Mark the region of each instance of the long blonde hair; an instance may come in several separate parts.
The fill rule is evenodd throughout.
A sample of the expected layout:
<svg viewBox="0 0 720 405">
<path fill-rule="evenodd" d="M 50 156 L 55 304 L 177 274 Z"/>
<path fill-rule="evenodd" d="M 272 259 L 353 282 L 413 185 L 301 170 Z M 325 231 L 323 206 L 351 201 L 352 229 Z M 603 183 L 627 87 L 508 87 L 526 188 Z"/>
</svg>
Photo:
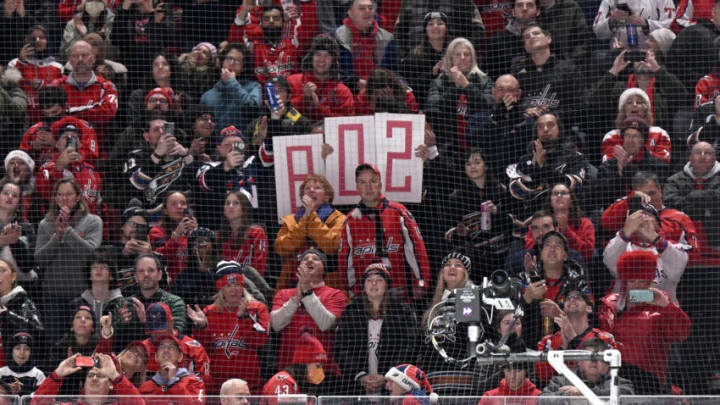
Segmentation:
<svg viewBox="0 0 720 405">
<path fill-rule="evenodd" d="M 444 280 L 443 276 L 443 272 L 444 266 L 439 273 L 437 282 L 432 301 L 428 310 L 423 315 L 421 327 L 424 329 L 426 325 L 430 310 L 434 306 L 441 301 L 445 290 L 447 286 Z M 463 279 L 456 288 L 463 288 L 471 284 L 468 272 L 466 268 L 463 274 L 465 274 Z"/>
<path fill-rule="evenodd" d="M 620 107 L 616 118 L 615 124 L 616 128 L 622 128 L 622 122 L 627 118 L 627 114 L 625 112 L 625 104 L 629 103 L 629 98 L 635 94 L 632 94 L 626 98 L 623 104 L 618 107 Z M 652 110 L 651 105 L 647 103 L 645 98 L 639 96 L 642 100 L 643 104 L 645 104 L 646 108 L 646 116 L 642 118 L 646 120 L 650 126 L 654 126 L 654 119 Z M 645 92 L 641 89 L 637 89 L 639 90 Z"/>
<path fill-rule="evenodd" d="M 234 305 L 230 304 L 225 298 L 221 289 L 217 294 L 213 296 L 213 305 L 223 308 L 233 307 Z M 245 299 L 249 302 L 257 302 L 258 300 L 248 292 L 248 291 L 243 285 L 243 295 Z"/>
<path fill-rule="evenodd" d="M 453 66 L 452 59 L 455 52 L 461 45 L 469 48 L 471 54 L 472 64 L 471 71 L 465 76 L 469 77 L 471 75 L 476 74 L 482 77 L 486 77 L 488 75 L 480 70 L 477 64 L 477 56 L 473 45 L 467 38 L 459 37 L 451 41 L 447 47 L 445 54 L 443 57 L 443 64 L 442 68 L 446 76 L 450 71 Z"/>
</svg>

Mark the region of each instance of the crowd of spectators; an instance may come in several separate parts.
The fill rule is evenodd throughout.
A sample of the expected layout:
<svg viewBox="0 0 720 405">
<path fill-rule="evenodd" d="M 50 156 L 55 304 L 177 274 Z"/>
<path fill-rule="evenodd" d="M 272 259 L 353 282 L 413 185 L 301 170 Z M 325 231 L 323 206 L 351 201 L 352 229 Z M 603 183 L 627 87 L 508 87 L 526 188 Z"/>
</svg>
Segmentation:
<svg viewBox="0 0 720 405">
<path fill-rule="evenodd" d="M 479 404 L 492 404 L 497 396 L 538 396 L 523 403 L 554 404 L 548 396 L 582 395 L 546 363 L 464 367 L 442 359 L 467 357 L 467 324 L 455 324 L 456 338 L 439 342 L 433 328 L 434 308 L 502 268 L 511 277 L 523 317 L 502 310 L 486 321 L 486 336 L 506 341 L 511 352 L 554 349 L 621 350 L 623 364 L 618 382 L 622 394 L 712 394 L 718 391 L 718 295 L 711 292 L 720 280 L 714 269 L 720 262 L 720 165 L 716 158 L 720 135 L 720 2 L 653 0 L 536 0 L 423 2 L 407 0 L 243 0 L 239 6 L 226 1 L 80 0 L 3 0 L 0 53 L 0 153 L 4 157 L 0 193 L 0 394 L 186 396 L 188 403 L 203 403 L 203 395 L 404 395 L 403 404 L 424 403 L 428 393 L 482 397 Z M 359 162 L 353 173 L 359 200 L 355 206 L 333 206 L 335 191 L 322 173 L 310 174 L 299 187 L 297 212 L 278 218 L 272 137 L 324 133 L 324 119 L 379 113 L 424 114 L 424 138 L 412 158 L 423 160 L 422 202 L 405 205 L 387 198 L 376 162 Z M 600 361 L 574 363 L 581 379 L 599 396 L 610 393 L 609 368 Z M 323 144 L 322 157 L 341 152 Z"/>
</svg>

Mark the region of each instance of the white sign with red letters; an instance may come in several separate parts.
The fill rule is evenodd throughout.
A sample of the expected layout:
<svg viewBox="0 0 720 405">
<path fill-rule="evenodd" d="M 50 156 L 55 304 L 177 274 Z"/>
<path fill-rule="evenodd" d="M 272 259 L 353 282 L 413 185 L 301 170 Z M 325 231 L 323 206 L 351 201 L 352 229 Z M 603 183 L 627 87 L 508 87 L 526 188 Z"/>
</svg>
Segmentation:
<svg viewBox="0 0 720 405">
<path fill-rule="evenodd" d="M 285 136 L 273 137 L 273 148 L 277 209 L 279 218 L 297 212 L 298 208 L 302 205 L 299 196 L 299 187 L 309 174 L 323 174 L 325 170 L 325 163 L 321 155 L 323 140 L 322 134 L 310 134 L 306 135 Z"/>
<path fill-rule="evenodd" d="M 382 174 L 383 192 L 388 199 L 395 201 L 417 203 L 421 201 L 423 168 L 423 161 L 414 155 L 414 149 L 424 142 L 425 115 L 412 114 L 394 114 L 380 113 L 373 116 L 363 116 L 326 118 L 324 122 L 324 142 L 332 147 L 333 151 L 323 161 L 321 154 L 323 140 L 320 134 L 279 137 L 273 137 L 278 218 L 296 212 L 301 203 L 298 196 L 300 183 L 311 173 L 323 174 L 334 188 L 335 194 L 333 205 L 347 205 L 359 203 L 359 196 L 355 184 L 355 168 L 361 163 L 369 163 L 376 166 Z"/>
<path fill-rule="evenodd" d="M 425 116 L 416 114 L 399 114 L 377 113 L 375 117 L 376 158 L 375 162 L 382 175 L 383 191 L 390 200 L 402 202 L 417 203 L 421 202 L 423 171 L 423 161 L 414 155 L 415 148 L 424 142 Z"/>
<path fill-rule="evenodd" d="M 325 134 L 325 142 L 331 146 L 335 152 L 326 158 L 326 177 L 335 189 L 336 195 L 334 204 L 356 204 L 360 200 L 355 185 L 355 168 L 361 163 L 369 163 L 375 165 L 382 173 L 383 192 L 389 199 L 401 202 L 421 202 L 423 163 L 421 159 L 414 156 L 414 148 L 423 143 L 425 116 L 414 114 L 393 114 L 381 113 L 374 116 L 326 118 L 324 122 Z"/>
<path fill-rule="evenodd" d="M 326 169 L 325 176 L 333 187 L 335 191 L 334 204 L 338 205 L 353 204 L 358 203 L 359 195 L 356 190 L 354 170 L 361 163 L 375 163 L 376 149 L 375 125 L 373 116 L 357 116 L 355 117 L 346 117 L 326 118 L 324 122 L 325 142 L 333 148 L 333 152 L 326 159 Z"/>
</svg>

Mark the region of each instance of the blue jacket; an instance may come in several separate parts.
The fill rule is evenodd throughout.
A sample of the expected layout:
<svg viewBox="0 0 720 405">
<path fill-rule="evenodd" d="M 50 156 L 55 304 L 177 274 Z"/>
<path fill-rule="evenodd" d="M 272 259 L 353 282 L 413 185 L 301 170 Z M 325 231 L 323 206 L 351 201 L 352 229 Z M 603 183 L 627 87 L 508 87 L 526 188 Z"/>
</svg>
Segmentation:
<svg viewBox="0 0 720 405">
<path fill-rule="evenodd" d="M 236 79 L 232 79 L 226 83 L 221 80 L 216 83 L 214 87 L 203 94 L 201 98 L 201 104 L 211 107 L 215 113 L 216 121 L 216 127 L 220 130 L 234 124 L 238 128 L 245 128 L 249 123 L 257 115 L 257 108 L 262 104 L 261 87 L 257 81 L 245 81 L 241 83 Z"/>
</svg>

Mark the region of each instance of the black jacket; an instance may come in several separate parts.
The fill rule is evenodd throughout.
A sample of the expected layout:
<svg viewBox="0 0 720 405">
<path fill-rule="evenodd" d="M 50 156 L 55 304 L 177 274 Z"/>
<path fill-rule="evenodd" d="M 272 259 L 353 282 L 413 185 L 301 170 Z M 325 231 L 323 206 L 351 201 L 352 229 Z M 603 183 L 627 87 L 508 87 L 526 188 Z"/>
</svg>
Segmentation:
<svg viewBox="0 0 720 405">
<path fill-rule="evenodd" d="M 471 73 L 468 79 L 470 83 L 465 89 L 457 88 L 454 83 L 446 74 L 442 74 L 431 83 L 428 93 L 425 112 L 429 121 L 437 136 L 437 142 L 441 154 L 450 152 L 450 156 L 459 151 L 458 134 L 458 110 L 460 97 L 465 95 L 467 105 L 465 114 L 466 120 L 477 111 L 490 108 L 494 103 L 492 98 L 491 91 L 493 84 L 489 77 Z"/>
<path fill-rule="evenodd" d="M 528 347 L 534 348 L 543 337 L 542 330 L 542 317 L 540 313 L 539 300 L 529 304 L 523 303 L 525 311 L 525 315 L 523 321 L 523 326 L 522 337 Z M 563 275 L 555 283 L 560 285 L 558 292 L 559 297 L 565 289 L 572 285 L 576 286 L 581 289 L 587 294 L 591 294 L 587 280 L 587 275 L 585 269 L 578 263 L 571 259 L 567 259 L 564 264 L 563 269 Z M 526 289 L 532 281 L 529 274 L 523 271 L 517 274 L 518 281 L 522 289 Z M 544 271 L 542 268 L 542 263 L 538 257 L 538 264 L 535 270 L 539 274 L 544 275 Z M 553 323 L 553 328 L 557 327 Z M 555 297 L 554 301 L 558 301 Z"/>
<path fill-rule="evenodd" d="M 338 329 L 335 335 L 333 343 L 333 351 L 334 357 L 341 369 L 344 381 L 343 385 L 347 390 L 347 395 L 365 394 L 358 379 L 367 373 L 368 365 L 368 323 L 371 318 L 364 308 L 363 296 L 354 298 L 344 311 L 339 321 Z M 391 297 L 388 303 L 387 312 L 383 317 L 380 341 L 376 349 L 378 360 L 378 374 L 383 375 L 392 367 L 405 363 L 415 364 L 420 337 L 417 327 L 418 323 L 413 312 L 406 303 Z"/>
<path fill-rule="evenodd" d="M 22 287 L 16 286 L 6 295 L 0 298 L 0 304 L 6 306 L 7 310 L 0 314 L 0 329 L 3 335 L 9 339 L 17 333 L 23 331 L 30 333 L 36 340 L 40 332 L 44 330 L 39 311 L 33 302 Z"/>
<path fill-rule="evenodd" d="M 693 25 L 682 30 L 675 39 L 669 52 L 668 67 L 680 80 L 690 94 L 694 93 L 695 86 L 700 78 L 712 71 L 717 61 L 717 51 L 713 41 L 720 35 L 720 31 L 711 20 L 698 20 L 697 24 Z"/>
<path fill-rule="evenodd" d="M 537 66 L 527 54 L 525 57 L 514 61 L 511 68 L 511 72 L 519 81 L 522 92 L 522 98 L 521 105 L 523 109 L 535 106 L 542 106 L 550 110 L 562 114 L 564 122 L 572 123 L 582 108 L 578 104 L 583 89 L 581 80 L 575 80 L 578 76 L 578 71 L 573 63 L 568 60 L 551 55 L 544 65 Z"/>
</svg>

